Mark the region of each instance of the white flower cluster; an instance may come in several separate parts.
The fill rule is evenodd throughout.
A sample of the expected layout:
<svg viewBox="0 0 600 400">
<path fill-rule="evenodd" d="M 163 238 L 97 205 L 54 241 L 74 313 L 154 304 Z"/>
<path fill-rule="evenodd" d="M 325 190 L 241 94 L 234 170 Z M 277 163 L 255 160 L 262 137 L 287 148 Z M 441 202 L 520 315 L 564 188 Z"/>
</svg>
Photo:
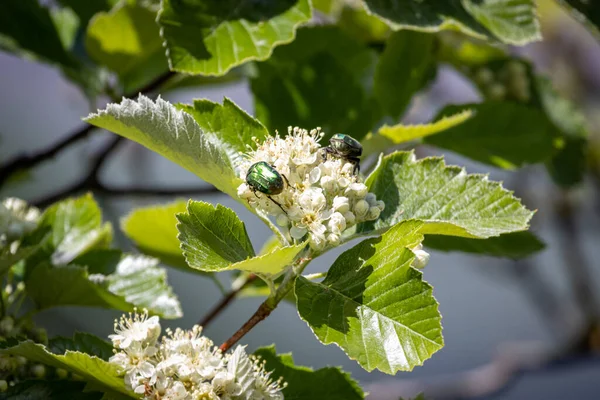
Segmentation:
<svg viewBox="0 0 600 400">
<path fill-rule="evenodd" d="M 257 143 L 257 149 L 250 152 L 240 166 L 241 177 L 245 179 L 249 167 L 258 161 L 264 161 L 273 166 L 286 181 L 283 191 L 279 194 L 270 197 L 280 204 L 281 208 L 260 191 L 255 194 L 250 186 L 245 182 L 238 187 L 238 196 L 245 199 L 255 208 L 275 217 L 278 225 L 296 241 L 301 241 L 308 235 L 309 243 L 312 248 L 319 251 L 339 244 L 344 231 L 361 222 L 377 219 L 384 208 L 384 201 L 378 201 L 373 193 L 369 193 L 361 178 L 353 173 L 355 165 L 340 158 L 330 156 L 325 159 L 319 141 L 324 135 L 319 129 L 307 130 L 290 127 L 286 138 L 271 137 L 262 143 Z"/>
<path fill-rule="evenodd" d="M 40 212 L 37 208 L 29 206 L 25 201 L 17 198 L 6 198 L 0 205 L 0 245 L 3 246 L 21 237 L 25 234 L 30 232 L 36 228 Z"/>
<path fill-rule="evenodd" d="M 270 376 L 258 359 L 247 355 L 243 346 L 238 346 L 232 354 L 222 354 L 209 338 L 201 335 L 202 328 L 196 325 L 189 331 L 178 329 L 173 332 L 169 330 L 160 340 L 161 328 L 159 319 L 155 316 L 149 318 L 146 312 L 139 314 L 134 312 L 115 322 L 115 334 L 109 336 L 115 348 L 115 354 L 108 360 L 123 370 L 126 385 L 143 399 L 164 400 L 276 400 L 283 399 L 282 389 L 284 385 L 281 380 L 273 381 Z"/>
</svg>

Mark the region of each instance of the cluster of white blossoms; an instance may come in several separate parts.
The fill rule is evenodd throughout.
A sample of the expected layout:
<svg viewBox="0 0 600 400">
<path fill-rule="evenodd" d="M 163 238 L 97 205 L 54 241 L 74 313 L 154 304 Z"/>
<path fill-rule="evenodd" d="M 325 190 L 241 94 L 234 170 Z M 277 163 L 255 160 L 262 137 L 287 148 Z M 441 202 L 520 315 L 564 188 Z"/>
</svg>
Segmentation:
<svg viewBox="0 0 600 400">
<path fill-rule="evenodd" d="M 189 331 L 178 329 L 174 331 L 167 330 L 167 334 L 160 339 L 161 329 L 159 318 L 155 316 L 148 318 L 148 313 L 139 314 L 134 312 L 115 322 L 115 334 L 109 336 L 115 349 L 109 362 L 118 366 L 123 371 L 126 386 L 145 400 L 279 400 L 284 398 L 282 392 L 284 385 L 281 380 L 273 380 L 257 357 L 247 355 L 244 346 L 238 346 L 231 354 L 224 354 L 206 337 L 201 335 L 202 328 L 196 325 Z"/>
<path fill-rule="evenodd" d="M 238 188 L 239 197 L 248 201 L 252 207 L 276 218 L 277 223 L 292 240 L 299 242 L 308 237 L 311 248 L 319 251 L 340 244 L 343 232 L 361 222 L 377 219 L 384 208 L 384 201 L 378 201 L 375 195 L 369 192 L 359 176 L 354 173 L 355 165 L 341 158 L 330 156 L 323 158 L 324 151 L 318 141 L 324 136 L 319 127 L 310 131 L 291 126 L 286 137 L 270 137 L 262 143 L 257 143 L 257 149 L 249 152 L 240 166 L 240 175 L 244 180 L 250 166 L 260 161 L 264 161 L 273 166 L 286 182 L 284 190 L 279 194 L 270 197 L 282 206 L 280 207 L 260 191 L 255 194 L 247 183 L 242 183 Z"/>
<path fill-rule="evenodd" d="M 473 76 L 476 82 L 487 97 L 493 100 L 497 100 L 512 99 L 523 102 L 528 102 L 531 98 L 530 80 L 528 74 L 525 64 L 516 60 L 512 60 L 505 65 L 498 71 L 494 71 L 486 66 L 478 68 L 473 72 Z"/>
</svg>

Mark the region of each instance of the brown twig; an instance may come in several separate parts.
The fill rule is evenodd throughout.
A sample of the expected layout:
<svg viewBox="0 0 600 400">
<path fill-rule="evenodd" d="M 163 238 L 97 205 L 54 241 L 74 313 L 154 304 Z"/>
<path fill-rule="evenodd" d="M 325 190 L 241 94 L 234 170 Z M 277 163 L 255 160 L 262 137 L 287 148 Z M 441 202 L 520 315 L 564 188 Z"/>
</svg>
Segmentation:
<svg viewBox="0 0 600 400">
<path fill-rule="evenodd" d="M 219 303 L 215 305 L 213 309 L 201 319 L 198 323 L 199 326 L 205 327 L 224 310 L 235 298 L 239 293 L 241 291 L 251 283 L 258 279 L 257 275 L 252 274 L 247 277 L 245 282 L 239 287 L 230 291 L 223 297 Z"/>
<path fill-rule="evenodd" d="M 57 155 L 60 151 L 85 138 L 96 128 L 92 125 L 86 124 L 76 130 L 61 140 L 47 148 L 35 153 L 29 154 L 21 154 L 10 160 L 0 167 L 0 188 L 15 173 L 19 171 L 31 168 Z M 126 93 L 124 97 L 131 98 L 135 96 L 139 93 L 147 93 L 152 92 L 158 88 L 175 75 L 172 71 L 168 71 L 143 87 L 130 93 Z"/>
<path fill-rule="evenodd" d="M 220 351 L 225 352 L 228 350 L 234 345 L 253 328 L 260 322 L 266 318 L 270 315 L 274 308 L 267 300 L 260 305 L 258 309 L 242 327 L 237 331 L 227 340 L 220 346 Z"/>
</svg>

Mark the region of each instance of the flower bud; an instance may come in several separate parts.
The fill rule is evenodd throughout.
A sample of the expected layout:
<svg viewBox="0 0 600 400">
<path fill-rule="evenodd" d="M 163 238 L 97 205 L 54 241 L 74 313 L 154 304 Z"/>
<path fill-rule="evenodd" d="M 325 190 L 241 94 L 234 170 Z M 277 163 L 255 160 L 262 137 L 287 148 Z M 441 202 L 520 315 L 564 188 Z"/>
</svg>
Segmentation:
<svg viewBox="0 0 600 400">
<path fill-rule="evenodd" d="M 477 84 L 481 86 L 484 86 L 489 84 L 493 82 L 494 78 L 494 74 L 493 73 L 490 69 L 486 67 L 482 67 L 477 70 L 475 74 L 474 79 Z"/>
<path fill-rule="evenodd" d="M 375 206 L 374 207 L 370 207 L 368 212 L 367 219 L 370 220 L 375 220 L 380 217 L 379 216 L 381 212 L 379 208 Z"/>
<path fill-rule="evenodd" d="M 301 240 L 306 234 L 307 233 L 307 229 L 303 227 L 293 226 L 292 226 L 290 230 L 290 234 L 292 237 L 293 238 L 297 240 Z"/>
<path fill-rule="evenodd" d="M 495 83 L 487 87 L 487 96 L 492 100 L 502 100 L 505 98 L 506 94 L 506 89 L 504 85 L 499 83 Z"/>
<path fill-rule="evenodd" d="M 384 211 L 385 207 L 385 203 L 381 200 L 379 200 L 376 202 L 376 206 L 381 210 L 379 211 Z"/>
<path fill-rule="evenodd" d="M 364 200 L 359 200 L 355 205 L 353 210 L 355 215 L 360 219 L 362 219 L 365 217 L 369 210 L 369 204 Z"/>
<path fill-rule="evenodd" d="M 282 213 L 278 215 L 277 214 L 276 221 L 277 225 L 283 227 L 287 227 L 289 223 L 289 219 L 286 214 Z"/>
<path fill-rule="evenodd" d="M 44 365 L 40 364 L 36 364 L 31 367 L 31 372 L 34 377 L 40 379 L 45 377 L 46 373 L 46 369 Z"/>
<path fill-rule="evenodd" d="M 356 223 L 356 219 L 355 214 L 350 211 L 346 211 L 348 212 L 343 213 L 343 215 L 346 221 L 346 225 L 347 227 L 352 226 Z"/>
<path fill-rule="evenodd" d="M 332 233 L 327 236 L 327 240 L 331 246 L 337 246 L 340 244 L 341 240 L 340 236 L 336 234 Z"/>
<path fill-rule="evenodd" d="M 333 209 L 343 214 L 349 211 L 350 207 L 349 200 L 347 197 L 341 196 L 336 196 L 333 201 Z"/>
<path fill-rule="evenodd" d="M 8 388 L 8 385 L 6 380 L 0 380 L 0 392 L 6 392 Z"/>
<path fill-rule="evenodd" d="M 68 376 L 68 371 L 65 371 L 67 370 L 61 368 L 57 368 L 55 371 L 56 377 L 59 379 L 66 379 Z"/>
<path fill-rule="evenodd" d="M 327 192 L 334 192 L 336 189 L 337 185 L 333 177 L 327 176 L 325 176 L 321 178 L 321 187 Z"/>
<path fill-rule="evenodd" d="M 353 197 L 362 199 L 363 198 L 367 195 L 368 191 L 367 186 L 362 183 L 353 183 L 348 186 L 348 187 L 345 192 L 348 196 L 353 196 Z"/>
<path fill-rule="evenodd" d="M 346 221 L 342 214 L 340 212 L 336 212 L 331 215 L 331 216 L 328 223 L 329 229 L 331 232 L 338 235 L 346 229 Z"/>
<path fill-rule="evenodd" d="M 412 249 L 412 251 L 415 255 L 415 259 L 413 261 L 411 265 L 415 268 L 419 269 L 423 269 L 428 263 L 430 258 L 430 254 L 424 250 L 421 248 L 423 248 L 422 244 L 419 244 Z"/>
</svg>

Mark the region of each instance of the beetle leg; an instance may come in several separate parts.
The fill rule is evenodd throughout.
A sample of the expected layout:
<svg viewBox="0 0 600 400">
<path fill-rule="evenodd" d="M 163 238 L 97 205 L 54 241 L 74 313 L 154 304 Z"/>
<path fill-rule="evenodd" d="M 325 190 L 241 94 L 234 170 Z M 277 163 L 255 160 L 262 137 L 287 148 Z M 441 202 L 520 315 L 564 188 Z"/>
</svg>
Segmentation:
<svg viewBox="0 0 600 400">
<path fill-rule="evenodd" d="M 288 180 L 286 176 L 282 174 L 281 175 L 285 181 L 287 186 L 290 187 L 289 181 Z"/>
<path fill-rule="evenodd" d="M 286 210 L 282 207 L 282 205 L 271 197 L 272 196 L 267 195 L 268 198 L 274 203 L 287 215 L 287 214 Z"/>
</svg>

